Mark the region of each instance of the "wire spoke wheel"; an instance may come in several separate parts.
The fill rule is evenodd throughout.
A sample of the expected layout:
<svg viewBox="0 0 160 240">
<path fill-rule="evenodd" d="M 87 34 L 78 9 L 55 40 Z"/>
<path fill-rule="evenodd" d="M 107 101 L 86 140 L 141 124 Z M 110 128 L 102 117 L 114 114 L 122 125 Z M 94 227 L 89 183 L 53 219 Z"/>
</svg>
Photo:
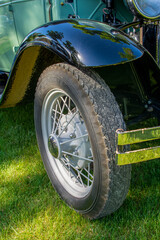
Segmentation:
<svg viewBox="0 0 160 240">
<path fill-rule="evenodd" d="M 45 147 L 48 154 L 50 163 L 55 170 L 57 177 L 62 184 L 65 184 L 65 188 L 69 192 L 76 197 L 83 197 L 89 192 L 93 182 L 93 158 L 90 141 L 86 127 L 83 119 L 78 108 L 71 98 L 64 92 L 60 90 L 56 89 L 57 90 L 51 90 L 46 96 L 43 103 L 42 110 L 42 132 L 45 144 Z"/>
<path fill-rule="evenodd" d="M 100 218 L 117 210 L 122 204 L 127 194 L 130 182 L 131 171 L 130 166 L 117 166 L 115 159 L 116 148 L 115 133 L 118 128 L 125 129 L 123 118 L 118 105 L 113 95 L 108 87 L 102 79 L 95 72 L 87 70 L 87 74 L 68 64 L 56 64 L 47 68 L 41 75 L 37 84 L 34 106 L 34 113 L 36 133 L 38 143 L 42 159 L 48 175 L 54 187 L 62 199 L 72 208 L 91 219 L 95 219 Z"/>
</svg>

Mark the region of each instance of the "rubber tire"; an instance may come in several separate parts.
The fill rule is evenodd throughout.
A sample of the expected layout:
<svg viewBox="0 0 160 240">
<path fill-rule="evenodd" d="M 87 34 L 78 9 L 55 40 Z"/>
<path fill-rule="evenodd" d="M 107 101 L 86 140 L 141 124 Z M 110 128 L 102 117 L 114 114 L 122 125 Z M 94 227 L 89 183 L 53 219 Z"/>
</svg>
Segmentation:
<svg viewBox="0 0 160 240">
<path fill-rule="evenodd" d="M 120 207 L 125 199 L 129 188 L 131 175 L 131 168 L 129 165 L 125 166 L 117 166 L 115 162 L 115 153 L 116 149 L 115 138 L 115 131 L 120 128 L 125 129 L 125 124 L 119 107 L 113 95 L 108 87 L 102 79 L 95 73 L 89 70 L 87 74 L 70 65 L 61 63 L 63 64 L 56 64 L 49 67 L 42 73 L 37 84 L 34 106 L 34 114 L 37 139 L 43 162 L 49 177 L 54 187 L 64 201 L 72 208 L 91 219 L 96 219 L 112 213 Z M 52 168 L 47 156 L 44 145 L 41 126 L 41 113 L 43 101 L 47 93 L 54 88 L 62 89 L 64 91 L 70 96 L 78 107 L 83 117 L 89 134 L 93 152 L 94 160 L 94 181 L 90 193 L 85 197 L 81 198 L 77 198 L 68 193 L 58 180 L 54 171 Z"/>
</svg>

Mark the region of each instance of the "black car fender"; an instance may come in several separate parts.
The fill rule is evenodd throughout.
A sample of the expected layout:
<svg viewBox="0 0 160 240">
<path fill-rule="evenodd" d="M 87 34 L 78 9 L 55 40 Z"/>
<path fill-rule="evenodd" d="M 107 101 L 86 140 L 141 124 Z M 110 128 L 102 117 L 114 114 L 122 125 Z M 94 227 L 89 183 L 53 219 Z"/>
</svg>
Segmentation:
<svg viewBox="0 0 160 240">
<path fill-rule="evenodd" d="M 34 93 L 37 81 L 40 75 L 44 69 L 52 64 L 62 62 L 66 62 L 79 68 L 94 68 L 96 69 L 100 67 L 123 65 L 134 61 L 140 58 L 144 55 L 144 49 L 137 43 L 118 30 L 107 25 L 96 21 L 75 19 L 77 20 L 68 20 L 52 22 L 42 26 L 32 31 L 24 40 L 19 48 L 14 61 L 4 93 L 1 99 L 1 103 L 0 107 L 7 107 L 14 106 L 23 100 L 26 95 L 28 99 L 34 96 Z"/>
</svg>

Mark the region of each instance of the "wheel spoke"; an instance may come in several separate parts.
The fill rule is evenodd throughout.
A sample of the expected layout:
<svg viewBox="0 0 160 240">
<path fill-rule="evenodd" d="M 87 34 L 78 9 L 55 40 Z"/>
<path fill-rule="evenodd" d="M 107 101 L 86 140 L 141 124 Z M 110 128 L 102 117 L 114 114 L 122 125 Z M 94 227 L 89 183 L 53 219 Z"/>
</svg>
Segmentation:
<svg viewBox="0 0 160 240">
<path fill-rule="evenodd" d="M 54 121 L 52 130 L 52 134 L 53 134 L 55 127 L 56 123 L 57 111 L 58 106 L 56 102 L 56 107 L 54 108 L 56 108 L 54 117 Z"/>
<path fill-rule="evenodd" d="M 82 176 L 87 180 L 92 183 L 94 181 L 88 177 L 84 174 L 82 173 L 83 169 L 83 167 L 80 172 L 80 170 L 76 168 L 70 163 L 70 164 L 75 171 L 77 171 L 77 173 L 78 173 Z M 92 176 L 91 174 L 92 178 L 94 177 Z"/>
<path fill-rule="evenodd" d="M 90 175 L 91 178 L 93 178 L 93 176 L 90 172 L 90 162 L 88 165 L 88 171 L 85 167 L 84 169 L 87 173 L 88 175 L 88 179 Z"/>
<path fill-rule="evenodd" d="M 90 164 L 88 164 L 88 171 L 85 169 L 88 173 L 88 179 L 89 177 L 90 175 L 93 179 L 93 177 L 90 173 Z M 89 185 L 89 179 L 88 181 L 88 187 Z"/>
<path fill-rule="evenodd" d="M 81 182 L 83 187 L 85 188 L 85 186 L 82 179 L 81 174 L 78 170 L 77 181 L 79 177 L 80 182 Z"/>
<path fill-rule="evenodd" d="M 75 180 L 74 182 L 76 183 L 77 180 L 78 182 L 83 184 L 84 186 L 82 179 L 79 175 L 79 173 L 75 167 L 69 162 L 65 162 L 64 159 L 63 157 L 61 160 L 61 161 L 66 170 L 69 171 L 69 176 L 72 180 L 74 176 Z M 76 170 L 77 174 L 75 172 Z"/>
<path fill-rule="evenodd" d="M 73 141 L 75 141 L 88 136 L 88 134 L 85 134 L 79 137 L 68 140 L 64 142 L 60 143 L 60 145 L 63 145 Z M 90 157 L 89 156 L 89 158 L 90 158 Z"/>
<path fill-rule="evenodd" d="M 70 110 L 71 108 L 71 99 L 69 97 L 68 106 Z"/>
<path fill-rule="evenodd" d="M 56 109 L 52 109 L 53 112 L 58 112 L 56 113 L 61 114 L 60 112 L 55 110 Z M 62 115 L 64 115 L 63 113 Z"/>
<path fill-rule="evenodd" d="M 82 183 L 85 188 L 84 183 L 81 176 L 83 176 L 87 181 L 87 185 L 88 187 L 90 182 L 91 184 L 93 181 L 93 176 L 86 168 L 82 168 L 81 170 L 78 169 L 74 166 L 73 165 L 71 162 L 70 163 L 68 158 L 68 162 L 65 162 L 64 158 L 61 158 L 61 161 L 63 165 L 67 170 L 68 172 L 69 170 L 69 174 L 70 178 L 73 178 L 73 176 L 78 180 L 79 177 L 80 181 L 78 182 L 82 182 Z M 81 172 L 84 170 L 85 170 L 88 175 L 89 176 L 87 176 Z M 88 167 L 90 170 L 90 164 L 89 162 Z M 74 170 L 74 171 L 72 170 L 73 168 Z M 76 170 L 77 174 L 75 172 Z"/>
<path fill-rule="evenodd" d="M 63 102 L 63 106 L 61 109 L 60 105 L 59 100 L 57 100 L 60 110 L 60 116 L 59 117 L 57 126 L 54 132 L 55 134 L 59 126 L 62 116 L 65 106 L 65 103 L 67 99 L 67 98 L 66 96 L 64 103 Z"/>
<path fill-rule="evenodd" d="M 59 100 L 57 98 L 57 102 L 59 107 L 60 112 L 62 112 L 62 111 Z"/>
<path fill-rule="evenodd" d="M 63 101 L 65 100 L 61 97 L 62 100 L 70 113 L 72 113 L 69 106 L 68 106 L 66 102 Z M 70 97 L 69 100 L 70 102 Z"/>
<path fill-rule="evenodd" d="M 85 160 L 90 162 L 94 162 L 92 161 L 94 160 L 87 158 L 77 155 L 67 152 L 63 151 L 61 152 L 67 155 L 75 157 L 79 159 Z"/>
<path fill-rule="evenodd" d="M 58 122 L 56 121 L 54 117 L 52 117 L 53 121 L 55 121 L 54 126 L 54 128 L 53 128 L 51 133 L 54 134 L 54 129 L 56 125 L 57 127 Z"/>
</svg>

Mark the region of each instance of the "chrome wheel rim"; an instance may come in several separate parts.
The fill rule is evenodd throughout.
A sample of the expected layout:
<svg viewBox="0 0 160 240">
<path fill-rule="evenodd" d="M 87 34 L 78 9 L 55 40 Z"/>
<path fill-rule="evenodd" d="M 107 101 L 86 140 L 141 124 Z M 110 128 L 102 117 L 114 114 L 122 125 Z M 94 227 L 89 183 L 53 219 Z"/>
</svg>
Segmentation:
<svg viewBox="0 0 160 240">
<path fill-rule="evenodd" d="M 78 108 L 70 96 L 63 91 L 58 89 L 54 89 L 49 92 L 44 99 L 42 107 L 41 124 L 42 122 L 42 134 L 47 155 L 50 165 L 56 177 L 68 193 L 75 197 L 82 198 L 86 196 L 90 191 L 93 183 L 94 175 L 93 155 L 90 141 L 87 129 L 84 121 L 80 112 Z"/>
</svg>

